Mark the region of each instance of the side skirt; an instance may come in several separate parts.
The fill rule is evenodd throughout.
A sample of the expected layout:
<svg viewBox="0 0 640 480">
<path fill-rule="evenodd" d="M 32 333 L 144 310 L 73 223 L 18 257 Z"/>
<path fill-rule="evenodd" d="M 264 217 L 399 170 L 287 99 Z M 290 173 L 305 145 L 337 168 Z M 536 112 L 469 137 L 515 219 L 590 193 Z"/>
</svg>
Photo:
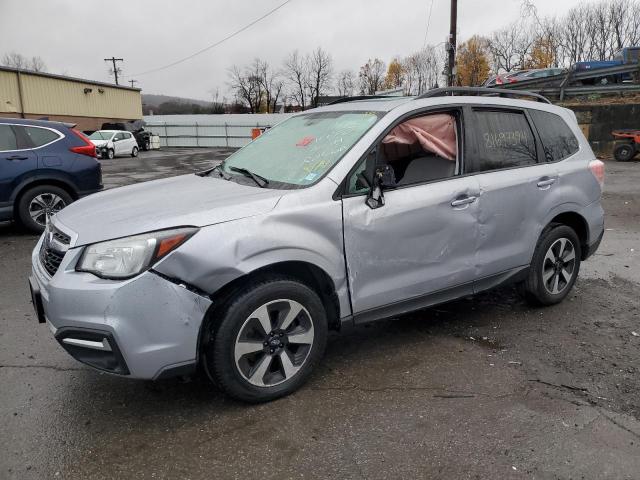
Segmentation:
<svg viewBox="0 0 640 480">
<path fill-rule="evenodd" d="M 342 328 L 352 325 L 357 325 L 402 315 L 414 311 L 430 307 L 501 286 L 522 281 L 527 277 L 529 266 L 525 265 L 467 283 L 401 301 L 385 305 L 350 315 L 341 319 Z"/>
</svg>

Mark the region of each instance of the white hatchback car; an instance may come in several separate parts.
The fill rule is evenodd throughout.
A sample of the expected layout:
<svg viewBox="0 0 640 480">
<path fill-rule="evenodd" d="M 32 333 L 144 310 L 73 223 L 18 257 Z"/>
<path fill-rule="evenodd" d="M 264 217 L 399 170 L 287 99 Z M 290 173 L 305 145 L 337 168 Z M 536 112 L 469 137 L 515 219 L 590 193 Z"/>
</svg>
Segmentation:
<svg viewBox="0 0 640 480">
<path fill-rule="evenodd" d="M 97 152 L 100 157 L 112 159 L 116 156 L 121 155 L 129 155 L 133 157 L 137 156 L 139 151 L 139 147 L 135 138 L 132 133 L 126 131 L 114 130 L 100 130 L 90 134 L 89 139 L 95 144 Z"/>
</svg>

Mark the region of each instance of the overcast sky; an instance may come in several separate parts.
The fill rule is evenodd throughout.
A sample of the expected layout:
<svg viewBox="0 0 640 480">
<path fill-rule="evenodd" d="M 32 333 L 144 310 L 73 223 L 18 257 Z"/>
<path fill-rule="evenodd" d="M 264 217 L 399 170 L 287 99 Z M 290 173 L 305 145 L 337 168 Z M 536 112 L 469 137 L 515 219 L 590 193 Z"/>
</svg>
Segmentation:
<svg viewBox="0 0 640 480">
<path fill-rule="evenodd" d="M 394 56 L 407 54 L 422 48 L 431 0 L 294 0 L 272 15 L 229 41 L 194 58 L 169 69 L 145 75 L 136 74 L 170 63 L 193 53 L 217 41 L 281 4 L 284 0 L 237 1 L 223 0 L 144 0 L 107 2 L 90 0 L 0 0 L 0 55 L 13 50 L 28 56 L 38 55 L 43 58 L 50 72 L 103 81 L 112 81 L 104 58 L 113 56 L 125 58 L 121 66 L 125 80 L 136 78 L 144 92 L 211 100 L 211 90 L 219 88 L 222 95 L 227 93 L 227 68 L 234 64 L 244 65 L 257 56 L 279 66 L 287 53 L 296 48 L 305 53 L 320 45 L 332 54 L 336 71 L 347 68 L 356 70 L 371 57 L 378 57 L 387 62 Z M 486 34 L 521 17 L 521 0 L 459 0 L 459 34 L 462 41 L 474 34 Z M 434 0 L 427 42 L 436 45 L 445 39 L 449 26 L 449 0 Z M 533 0 L 541 15 L 561 14 L 582 0 Z"/>
</svg>

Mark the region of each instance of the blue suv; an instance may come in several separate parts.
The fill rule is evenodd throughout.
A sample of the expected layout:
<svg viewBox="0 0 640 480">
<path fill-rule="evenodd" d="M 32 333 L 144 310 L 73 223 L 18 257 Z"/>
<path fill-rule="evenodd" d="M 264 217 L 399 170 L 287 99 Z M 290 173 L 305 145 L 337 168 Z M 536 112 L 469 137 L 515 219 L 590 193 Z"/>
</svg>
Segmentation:
<svg viewBox="0 0 640 480">
<path fill-rule="evenodd" d="M 0 221 L 17 220 L 26 228 L 34 232 L 42 232 L 49 216 L 57 212 L 73 201 L 103 188 L 101 166 L 96 157 L 95 146 L 84 134 L 74 129 L 72 124 L 39 120 L 11 119 L 0 119 Z"/>
</svg>

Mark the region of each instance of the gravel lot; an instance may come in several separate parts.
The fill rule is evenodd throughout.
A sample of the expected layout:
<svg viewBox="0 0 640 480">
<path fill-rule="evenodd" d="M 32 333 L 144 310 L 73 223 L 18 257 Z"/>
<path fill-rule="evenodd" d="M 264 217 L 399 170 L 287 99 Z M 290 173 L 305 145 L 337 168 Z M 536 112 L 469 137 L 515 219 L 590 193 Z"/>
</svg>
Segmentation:
<svg viewBox="0 0 640 480">
<path fill-rule="evenodd" d="M 207 478 L 372 478 L 574 478 L 640 478 L 640 163 L 609 163 L 604 200 L 608 229 L 598 254 L 584 264 L 576 287 L 565 303 L 551 308 L 529 309 L 510 287 L 331 336 L 325 362 L 301 392 L 266 405 L 249 406 L 230 400 L 202 380 L 146 383 L 99 374 L 74 361 L 56 344 L 46 326 L 36 323 L 27 287 L 31 251 L 37 239 L 10 225 L 0 226 L 0 408 L 0 479 Z M 227 155 L 224 150 L 170 150 L 144 153 L 138 159 L 124 158 L 102 161 L 107 188 L 202 169 Z"/>
</svg>

